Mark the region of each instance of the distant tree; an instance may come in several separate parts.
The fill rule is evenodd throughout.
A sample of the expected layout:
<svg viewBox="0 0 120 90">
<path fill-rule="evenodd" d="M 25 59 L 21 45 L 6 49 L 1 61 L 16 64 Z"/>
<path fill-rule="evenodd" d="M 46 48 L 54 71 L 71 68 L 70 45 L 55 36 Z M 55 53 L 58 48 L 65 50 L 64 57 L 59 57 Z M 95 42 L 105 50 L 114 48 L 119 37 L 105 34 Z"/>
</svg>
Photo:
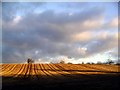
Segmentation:
<svg viewBox="0 0 120 90">
<path fill-rule="evenodd" d="M 73 64 L 70 62 L 68 62 L 68 64 Z"/>
<path fill-rule="evenodd" d="M 61 59 L 60 64 L 65 64 L 65 62 L 66 61 L 62 60 Z"/>
<path fill-rule="evenodd" d="M 88 64 L 90 64 L 90 62 L 85 63 Z"/>
<path fill-rule="evenodd" d="M 102 64 L 102 62 L 98 61 L 97 64 Z"/>
<path fill-rule="evenodd" d="M 113 64 L 114 62 L 110 59 L 109 58 L 107 64 Z"/>
<path fill-rule="evenodd" d="M 120 65 L 120 63 L 116 63 L 116 65 Z"/>
<path fill-rule="evenodd" d="M 92 61 L 91 64 L 94 64 Z"/>
<path fill-rule="evenodd" d="M 84 64 L 84 62 L 81 63 Z"/>
</svg>

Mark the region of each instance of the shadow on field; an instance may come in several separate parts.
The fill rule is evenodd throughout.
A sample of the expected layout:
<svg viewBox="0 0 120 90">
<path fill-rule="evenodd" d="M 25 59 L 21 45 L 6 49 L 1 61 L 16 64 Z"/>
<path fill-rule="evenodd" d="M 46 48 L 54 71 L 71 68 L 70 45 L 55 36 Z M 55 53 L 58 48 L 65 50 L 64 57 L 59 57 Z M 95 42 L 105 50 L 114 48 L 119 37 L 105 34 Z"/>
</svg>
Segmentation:
<svg viewBox="0 0 120 90">
<path fill-rule="evenodd" d="M 64 70 L 58 70 L 46 69 L 36 69 L 34 70 L 39 70 L 46 71 L 44 70 L 49 71 L 59 71 L 72 72 L 96 72 L 109 73 L 120 73 L 120 72 L 108 71 L 106 71 L 102 70 L 104 71 L 100 70 L 68 70 L 62 69 Z"/>
<path fill-rule="evenodd" d="M 93 89 L 100 90 L 115 90 L 119 89 L 120 74 L 100 74 L 88 75 L 78 74 L 80 75 L 69 76 L 69 75 L 65 77 L 59 76 L 56 77 L 56 78 L 45 76 L 30 76 L 30 75 L 25 77 L 21 75 L 21 77 L 2 77 L 2 90 L 58 90 L 56 89 L 62 90 L 66 90 L 64 89 L 71 90 L 89 90 Z"/>
</svg>

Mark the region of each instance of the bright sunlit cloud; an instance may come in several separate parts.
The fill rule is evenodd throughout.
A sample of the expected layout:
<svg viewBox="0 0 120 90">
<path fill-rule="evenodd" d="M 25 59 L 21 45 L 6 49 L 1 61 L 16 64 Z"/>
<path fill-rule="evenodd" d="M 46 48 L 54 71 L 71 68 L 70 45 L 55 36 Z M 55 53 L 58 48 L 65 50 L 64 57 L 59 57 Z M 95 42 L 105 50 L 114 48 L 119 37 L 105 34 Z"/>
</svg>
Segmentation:
<svg viewBox="0 0 120 90">
<path fill-rule="evenodd" d="M 15 24 L 19 23 L 20 19 L 21 21 L 21 16 L 16 16 L 13 20 L 13 21 Z"/>
</svg>

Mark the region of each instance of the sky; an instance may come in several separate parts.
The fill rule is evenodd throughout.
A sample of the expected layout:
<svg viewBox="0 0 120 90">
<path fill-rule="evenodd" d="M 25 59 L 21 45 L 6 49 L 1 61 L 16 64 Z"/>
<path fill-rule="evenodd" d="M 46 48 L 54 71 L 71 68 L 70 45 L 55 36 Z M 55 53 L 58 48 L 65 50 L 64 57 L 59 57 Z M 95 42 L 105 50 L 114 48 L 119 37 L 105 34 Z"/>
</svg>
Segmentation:
<svg viewBox="0 0 120 90">
<path fill-rule="evenodd" d="M 65 60 L 66 63 L 71 62 L 71 63 L 92 62 L 96 63 L 97 62 L 107 62 L 109 58 L 110 59 L 116 62 L 118 59 L 118 3 L 116 2 L 15 2 L 3 2 L 2 5 L 2 62 L 5 63 L 25 63 L 28 58 L 30 58 L 34 59 L 36 63 L 48 63 L 53 62 L 55 63 L 60 61 L 61 60 Z"/>
</svg>

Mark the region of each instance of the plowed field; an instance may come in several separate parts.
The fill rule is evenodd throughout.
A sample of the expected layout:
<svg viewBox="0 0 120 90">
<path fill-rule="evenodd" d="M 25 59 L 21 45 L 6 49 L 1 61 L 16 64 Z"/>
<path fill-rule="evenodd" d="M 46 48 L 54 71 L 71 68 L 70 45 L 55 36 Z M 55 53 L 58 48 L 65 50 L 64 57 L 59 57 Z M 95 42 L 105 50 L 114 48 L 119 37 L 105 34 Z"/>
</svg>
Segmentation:
<svg viewBox="0 0 120 90">
<path fill-rule="evenodd" d="M 105 89 L 113 89 L 113 90 L 118 88 L 119 73 L 119 66 L 117 65 L 102 65 L 92 64 L 94 65 L 86 64 L 2 64 L 0 69 L 1 70 L 0 75 L 2 78 L 3 85 L 2 90 L 22 90 L 27 89 L 31 90 L 50 89 L 58 89 L 56 88 L 62 89 L 66 89 L 64 88 L 70 89 L 74 87 L 74 89 L 72 90 L 80 89 L 84 89 L 82 90 L 89 89 L 100 89 L 98 90 Z"/>
</svg>

